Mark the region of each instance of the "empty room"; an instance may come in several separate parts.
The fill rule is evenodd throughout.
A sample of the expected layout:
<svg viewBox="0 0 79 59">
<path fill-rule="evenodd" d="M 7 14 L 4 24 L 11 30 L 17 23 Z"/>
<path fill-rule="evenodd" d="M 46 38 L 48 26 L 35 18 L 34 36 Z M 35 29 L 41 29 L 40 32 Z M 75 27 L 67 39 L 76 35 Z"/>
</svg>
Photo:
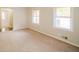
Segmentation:
<svg viewBox="0 0 79 59">
<path fill-rule="evenodd" d="M 79 8 L 77 7 L 1 7 L 0 10 L 0 52 L 79 52 Z"/>
</svg>

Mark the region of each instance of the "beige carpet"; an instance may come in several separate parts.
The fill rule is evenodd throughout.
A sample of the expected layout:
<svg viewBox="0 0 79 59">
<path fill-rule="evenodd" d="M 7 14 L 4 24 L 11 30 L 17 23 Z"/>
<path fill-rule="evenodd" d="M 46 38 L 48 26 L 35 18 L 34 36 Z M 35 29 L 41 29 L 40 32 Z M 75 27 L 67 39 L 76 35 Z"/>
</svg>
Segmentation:
<svg viewBox="0 0 79 59">
<path fill-rule="evenodd" d="M 28 52 L 56 52 L 54 51 L 59 52 L 65 52 L 63 51 L 67 52 L 71 52 L 72 50 L 72 52 L 79 51 L 79 48 L 73 46 L 63 42 L 50 37 L 39 33 L 28 29 L 23 30 L 14 31 L 8 32 L 10 31 L 6 32 L 0 32 L 0 51 L 6 52 L 4 51 L 11 52 L 17 52 L 15 51 L 20 52 L 25 52 L 23 51 Z"/>
</svg>

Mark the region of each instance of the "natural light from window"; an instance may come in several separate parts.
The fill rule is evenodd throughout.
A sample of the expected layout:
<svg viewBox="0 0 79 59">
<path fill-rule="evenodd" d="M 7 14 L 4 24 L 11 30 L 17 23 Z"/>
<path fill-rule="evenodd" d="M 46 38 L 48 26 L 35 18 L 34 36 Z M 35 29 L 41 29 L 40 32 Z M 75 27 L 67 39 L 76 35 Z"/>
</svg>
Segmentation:
<svg viewBox="0 0 79 59">
<path fill-rule="evenodd" d="M 54 27 L 58 28 L 71 30 L 72 27 L 71 24 L 72 26 L 71 21 L 70 8 L 55 8 L 54 11 L 55 9 L 54 13 L 55 11 L 54 16 Z"/>
<path fill-rule="evenodd" d="M 32 23 L 39 24 L 39 10 L 32 10 Z"/>
</svg>

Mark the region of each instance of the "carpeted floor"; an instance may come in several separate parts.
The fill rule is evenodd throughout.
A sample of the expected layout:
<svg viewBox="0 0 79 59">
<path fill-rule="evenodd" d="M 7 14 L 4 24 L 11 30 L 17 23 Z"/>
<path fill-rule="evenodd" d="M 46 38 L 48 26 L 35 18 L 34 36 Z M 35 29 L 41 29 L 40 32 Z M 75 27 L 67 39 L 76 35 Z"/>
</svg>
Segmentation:
<svg viewBox="0 0 79 59">
<path fill-rule="evenodd" d="M 0 32 L 0 52 L 74 52 L 79 51 L 79 48 L 73 46 L 63 42 L 50 37 L 42 34 L 28 29 L 25 29 L 23 30 L 12 31 L 8 32 L 10 31 L 6 32 Z"/>
</svg>

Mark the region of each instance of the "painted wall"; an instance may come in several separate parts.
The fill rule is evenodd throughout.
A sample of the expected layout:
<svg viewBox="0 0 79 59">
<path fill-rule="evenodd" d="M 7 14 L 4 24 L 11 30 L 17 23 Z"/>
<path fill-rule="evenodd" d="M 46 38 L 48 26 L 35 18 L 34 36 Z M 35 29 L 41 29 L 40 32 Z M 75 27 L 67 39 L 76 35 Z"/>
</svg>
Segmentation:
<svg viewBox="0 0 79 59">
<path fill-rule="evenodd" d="M 39 8 L 28 8 L 27 12 L 28 10 L 28 16 L 29 28 L 33 29 L 40 32 L 48 34 L 54 36 L 52 35 L 59 37 L 63 36 L 67 36 L 69 38 L 67 40 L 78 45 L 79 45 L 79 8 L 73 8 L 73 20 L 72 18 L 73 22 L 73 31 L 72 32 L 70 31 L 60 29 L 53 27 L 53 19 L 54 21 L 53 16 L 53 12 L 54 14 L 53 8 L 48 7 L 42 8 L 43 7 Z M 32 9 L 39 9 L 40 11 L 40 24 L 33 24 L 32 21 Z M 64 40 L 66 40 L 65 38 Z"/>
<path fill-rule="evenodd" d="M 27 28 L 27 8 L 20 7 L 11 8 L 13 9 L 13 24 L 14 30 L 22 29 Z"/>
</svg>

